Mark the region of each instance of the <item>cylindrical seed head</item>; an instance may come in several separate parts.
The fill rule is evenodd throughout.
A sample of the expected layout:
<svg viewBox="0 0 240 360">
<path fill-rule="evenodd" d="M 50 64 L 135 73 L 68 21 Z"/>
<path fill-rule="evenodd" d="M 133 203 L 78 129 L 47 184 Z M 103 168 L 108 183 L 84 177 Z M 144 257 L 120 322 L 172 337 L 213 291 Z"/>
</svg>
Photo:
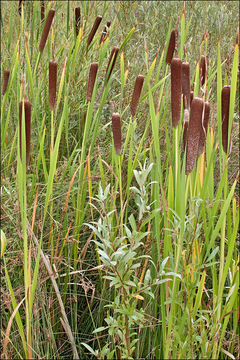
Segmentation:
<svg viewBox="0 0 240 360">
<path fill-rule="evenodd" d="M 130 109 L 131 115 L 134 116 L 136 112 L 138 104 L 138 103 L 141 93 L 144 81 L 144 76 L 140 74 L 141 75 L 138 75 L 136 79 L 133 93 L 132 98 Z"/>
<path fill-rule="evenodd" d="M 43 22 L 45 18 L 45 5 L 43 0 L 41 2 L 41 22 Z"/>
<path fill-rule="evenodd" d="M 190 112 L 190 119 L 188 129 L 187 143 L 186 162 L 186 169 L 185 171 L 186 175 L 192 172 L 198 153 L 198 148 L 199 142 L 200 132 L 202 125 L 203 100 L 197 97 L 192 100 L 192 102 Z"/>
<path fill-rule="evenodd" d="M 107 66 L 106 75 L 108 72 L 110 64 L 111 66 L 108 76 L 107 81 L 108 81 L 110 77 L 113 70 L 114 66 L 116 62 L 117 56 L 119 51 L 119 47 L 115 46 L 117 47 L 114 47 L 110 55 L 109 61 Z"/>
<path fill-rule="evenodd" d="M 4 70 L 3 79 L 2 91 L 2 95 L 4 95 L 7 89 L 9 79 L 10 71 L 8 70 Z"/>
<path fill-rule="evenodd" d="M 200 131 L 199 143 L 198 150 L 198 156 L 199 156 L 204 152 L 206 140 L 206 137 L 208 125 L 210 113 L 210 105 L 208 101 L 204 102 L 203 118 L 202 125 Z"/>
<path fill-rule="evenodd" d="M 49 61 L 49 104 L 51 112 L 54 108 L 56 103 L 56 97 L 57 79 L 57 62 L 53 60 L 51 61 Z"/>
<path fill-rule="evenodd" d="M 108 30 L 111 24 L 110 20 L 109 22 L 108 20 L 107 25 L 106 24 L 100 38 L 99 45 L 105 40 L 107 33 Z"/>
<path fill-rule="evenodd" d="M 102 20 L 102 16 L 98 15 L 96 18 L 90 33 L 87 40 L 87 47 L 89 46 L 92 41 L 99 26 Z"/>
<path fill-rule="evenodd" d="M 25 126 L 26 146 L 26 164 L 29 165 L 30 159 L 30 150 L 31 130 L 31 105 L 29 101 L 28 100 L 24 100 L 24 104 L 25 122 Z M 19 104 L 19 126 L 20 146 L 20 156 L 22 156 L 22 148 L 21 143 L 22 145 L 22 106 L 23 102 L 22 100 Z"/>
<path fill-rule="evenodd" d="M 121 124 L 120 117 L 119 113 L 113 113 L 112 116 L 112 127 L 114 143 L 115 151 L 117 155 L 120 155 L 121 151 Z"/>
<path fill-rule="evenodd" d="M 228 151 L 228 131 L 229 115 L 230 95 L 230 86 L 224 86 L 222 90 L 221 98 L 222 104 L 222 144 L 224 152 L 227 153 Z"/>
<path fill-rule="evenodd" d="M 81 14 L 80 7 L 76 7 L 75 10 L 75 25 L 76 37 L 78 36 L 79 32 L 80 22 L 80 18 Z"/>
<path fill-rule="evenodd" d="M 183 100 L 184 109 L 189 109 L 190 107 L 190 67 L 188 62 L 183 62 L 182 65 L 182 91 L 184 102 Z M 185 100 L 186 98 L 186 102 Z"/>
<path fill-rule="evenodd" d="M 176 128 L 180 119 L 181 109 L 181 96 L 182 90 L 181 73 L 182 61 L 178 58 L 173 58 L 171 62 L 171 100 L 172 120 L 172 124 L 174 128 Z"/>
<path fill-rule="evenodd" d="M 171 32 L 168 48 L 166 58 L 166 62 L 167 64 L 171 64 L 171 63 L 173 56 L 176 45 L 176 31 L 175 29 L 171 31 Z"/>
<path fill-rule="evenodd" d="M 190 91 L 190 107 L 193 99 L 193 91 Z"/>
<path fill-rule="evenodd" d="M 201 56 L 200 65 L 200 76 L 201 86 L 203 86 L 206 80 L 207 74 L 207 63 L 206 56 L 204 55 Z"/>
<path fill-rule="evenodd" d="M 42 35 L 39 46 L 39 51 L 42 52 L 45 46 L 48 36 L 53 19 L 54 15 L 55 15 L 55 11 L 54 9 L 50 9 L 46 20 L 42 34 Z"/>
<path fill-rule="evenodd" d="M 90 65 L 89 77 L 87 89 L 87 101 L 91 101 L 92 97 L 93 90 L 95 82 L 98 69 L 98 64 L 99 63 L 95 62 Z"/>
</svg>

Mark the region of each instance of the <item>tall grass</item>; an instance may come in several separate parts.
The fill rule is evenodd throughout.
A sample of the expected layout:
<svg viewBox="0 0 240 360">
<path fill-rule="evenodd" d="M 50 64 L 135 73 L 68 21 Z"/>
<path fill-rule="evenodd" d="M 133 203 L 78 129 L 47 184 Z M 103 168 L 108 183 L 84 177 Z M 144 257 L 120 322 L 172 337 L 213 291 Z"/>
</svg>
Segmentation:
<svg viewBox="0 0 240 360">
<path fill-rule="evenodd" d="M 232 164 L 238 155 L 236 148 L 238 101 L 238 42 L 236 38 L 235 3 L 165 2 L 50 2 L 39 2 L 22 2 L 18 17 L 19 1 L 2 3 L 3 40 L 1 69 L 2 100 L 1 104 L 2 198 L 1 258 L 3 262 L 2 323 L 1 331 L 3 358 L 57 358 L 72 357 L 76 359 L 100 358 L 215 359 L 238 358 L 238 316 L 239 256 L 237 249 L 239 218 L 238 173 Z M 226 14 L 219 27 L 215 27 L 216 20 L 222 13 Z"/>
</svg>

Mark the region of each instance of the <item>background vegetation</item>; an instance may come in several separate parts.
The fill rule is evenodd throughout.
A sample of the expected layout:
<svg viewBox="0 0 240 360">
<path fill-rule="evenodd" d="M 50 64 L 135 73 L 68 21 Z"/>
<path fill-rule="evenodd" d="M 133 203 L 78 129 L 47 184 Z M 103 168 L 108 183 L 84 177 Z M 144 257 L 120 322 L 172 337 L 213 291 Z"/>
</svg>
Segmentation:
<svg viewBox="0 0 240 360">
<path fill-rule="evenodd" d="M 239 213 L 238 173 L 239 157 L 239 118 L 238 47 L 236 43 L 239 5 L 237 1 L 190 1 L 186 2 L 172 1 L 45 1 L 45 18 L 41 22 L 41 1 L 23 1 L 20 7 L 18 1 L 1 1 L 1 85 L 6 68 L 10 71 L 8 87 L 1 99 L 1 224 L 1 333 L 3 358 L 84 359 L 97 358 L 218 359 L 239 359 L 239 308 L 238 304 L 239 270 L 238 235 Z M 191 174 L 185 176 L 185 155 L 183 145 L 183 105 L 178 127 L 173 130 L 171 115 L 171 88 L 170 67 L 165 60 L 171 29 L 178 29 L 178 54 L 181 59 L 190 63 L 191 85 L 194 95 L 208 99 L 211 109 L 205 152 L 199 157 Z M 232 154 L 225 154 L 222 148 L 221 90 L 224 85 L 231 85 L 229 126 L 232 130 Z M 25 97 L 31 104 L 31 146 L 29 167 L 26 160 L 25 131 L 27 113 L 22 112 L 21 139 L 19 124 L 19 104 Z M 57 94 L 54 110 L 49 109 L 49 63 L 52 59 L 57 62 Z M 112 113 L 119 113 L 121 118 L 122 150 L 120 157 L 115 152 L 112 131 Z M 136 78 L 141 73 L 145 78 L 136 114 L 131 116 L 130 104 Z M 56 10 L 45 47 L 40 53 L 39 45 L 49 8 Z M 86 96 L 90 65 L 98 61 L 98 72 L 91 100 L 87 101 Z M 199 60 L 202 53 L 207 56 L 208 68 L 207 84 L 201 88 L 199 82 Z M 92 43 L 87 47 L 87 40 L 97 14 L 103 17 Z M 116 62 L 107 82 L 109 56 L 115 46 L 120 47 Z M 81 10 L 79 32 L 77 37 L 74 10 L 78 6 Z M 105 40 L 100 46 L 99 41 L 106 22 L 112 21 Z"/>
</svg>

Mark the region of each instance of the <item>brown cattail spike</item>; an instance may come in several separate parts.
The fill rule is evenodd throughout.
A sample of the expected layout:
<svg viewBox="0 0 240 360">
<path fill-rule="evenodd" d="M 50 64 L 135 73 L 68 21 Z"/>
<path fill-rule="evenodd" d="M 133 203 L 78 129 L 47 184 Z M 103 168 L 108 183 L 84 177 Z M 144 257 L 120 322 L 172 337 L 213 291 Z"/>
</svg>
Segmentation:
<svg viewBox="0 0 240 360">
<path fill-rule="evenodd" d="M 182 89 L 183 99 L 186 99 L 186 101 L 183 101 L 184 109 L 189 109 L 190 107 L 190 67 L 188 62 L 183 62 L 182 65 Z"/>
<path fill-rule="evenodd" d="M 49 104 L 51 112 L 54 108 L 56 103 L 56 96 L 57 78 L 57 62 L 53 60 L 54 61 L 49 61 Z"/>
<path fill-rule="evenodd" d="M 136 112 L 138 104 L 138 103 L 141 93 L 144 81 L 144 76 L 140 74 L 141 75 L 138 75 L 136 79 L 133 93 L 132 98 L 130 109 L 131 115 L 134 116 Z"/>
<path fill-rule="evenodd" d="M 222 90 L 221 98 L 222 104 L 222 144 L 224 152 L 227 153 L 228 151 L 228 132 L 229 114 L 230 94 L 230 86 L 224 86 Z"/>
<path fill-rule="evenodd" d="M 26 146 L 26 164 L 29 165 L 30 159 L 30 149 L 31 129 L 31 105 L 29 101 L 28 100 L 24 100 L 24 104 L 25 122 L 25 126 Z M 22 107 L 23 101 L 21 101 L 19 105 L 19 126 L 20 146 L 20 156 L 22 156 L 22 111 L 23 111 Z"/>
<path fill-rule="evenodd" d="M 92 97 L 93 90 L 95 82 L 98 69 L 98 64 L 99 63 L 95 62 L 90 65 L 89 77 L 87 89 L 87 101 L 91 101 Z"/>
<path fill-rule="evenodd" d="M 204 102 L 203 119 L 202 125 L 200 131 L 199 143 L 198 150 L 198 156 L 199 156 L 204 152 L 206 140 L 206 136 L 207 132 L 209 119 L 210 113 L 210 105 L 208 101 Z"/>
<path fill-rule="evenodd" d="M 45 18 L 45 6 L 44 1 L 41 1 L 41 22 L 43 22 Z"/>
<path fill-rule="evenodd" d="M 114 143 L 115 151 L 117 155 L 120 155 L 121 151 L 121 124 L 120 117 L 119 113 L 113 113 L 112 116 L 112 127 Z"/>
<path fill-rule="evenodd" d="M 207 73 L 207 63 L 206 56 L 204 55 L 201 56 L 200 65 L 200 76 L 201 86 L 203 86 L 206 81 Z"/>
<path fill-rule="evenodd" d="M 167 64 L 171 64 L 171 63 L 173 56 L 176 45 L 176 31 L 175 29 L 171 31 L 171 34 L 168 47 L 166 58 L 166 62 Z"/>
<path fill-rule="evenodd" d="M 106 74 L 109 72 L 107 80 L 108 81 L 110 77 L 113 70 L 114 66 L 116 62 L 117 56 L 119 51 L 119 47 L 114 47 L 111 53 L 107 67 Z M 110 64 L 111 66 L 110 70 L 109 70 Z"/>
<path fill-rule="evenodd" d="M 55 15 L 55 11 L 54 9 L 50 9 L 46 20 L 42 34 L 42 35 L 39 46 L 39 51 L 42 52 L 45 46 L 48 36 L 53 19 L 54 15 Z"/>
<path fill-rule="evenodd" d="M 202 125 L 203 100 L 197 97 L 193 99 L 191 106 L 190 115 L 190 119 L 188 129 L 187 143 L 186 162 L 186 175 L 192 172 L 198 153 L 198 148 L 199 142 L 200 132 Z"/>
<path fill-rule="evenodd" d="M 3 96 L 6 92 L 8 84 L 10 72 L 9 70 L 4 70 L 3 81 L 2 90 L 2 94 Z"/>
<path fill-rule="evenodd" d="M 102 20 L 102 16 L 98 15 L 96 18 L 90 33 L 87 40 L 87 47 L 89 46 L 92 41 L 99 26 Z"/>
<path fill-rule="evenodd" d="M 18 10 L 20 17 L 22 13 L 23 0 L 19 0 L 19 3 Z"/>
<path fill-rule="evenodd" d="M 182 61 L 178 58 L 173 58 L 171 62 L 171 100 L 172 120 L 172 124 L 174 128 L 176 128 L 180 119 L 181 109 L 181 100 L 182 86 L 182 82 L 181 78 L 182 72 L 181 68 L 182 66 Z"/>
<path fill-rule="evenodd" d="M 111 24 L 111 23 L 109 20 L 105 26 L 100 38 L 99 44 L 101 44 L 105 39 L 107 35 L 107 32 Z"/>
<path fill-rule="evenodd" d="M 80 7 L 76 7 L 75 10 L 75 25 L 76 37 L 78 36 L 79 32 L 80 22 L 80 18 L 81 14 Z"/>
</svg>

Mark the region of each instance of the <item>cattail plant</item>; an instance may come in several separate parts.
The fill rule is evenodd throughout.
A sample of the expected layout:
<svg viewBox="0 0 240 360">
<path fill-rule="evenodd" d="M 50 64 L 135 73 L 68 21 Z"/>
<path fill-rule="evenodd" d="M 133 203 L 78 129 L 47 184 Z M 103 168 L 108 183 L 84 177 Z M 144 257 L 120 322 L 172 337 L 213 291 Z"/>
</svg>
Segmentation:
<svg viewBox="0 0 240 360">
<path fill-rule="evenodd" d="M 199 156 L 204 152 L 206 140 L 206 136 L 207 132 L 209 119 L 210 113 L 210 105 L 208 101 L 205 101 L 204 103 L 203 118 L 202 125 L 200 131 L 199 141 L 198 152 L 198 156 Z"/>
<path fill-rule="evenodd" d="M 56 103 L 56 96 L 57 78 L 57 62 L 53 60 L 51 61 L 49 61 L 49 104 L 51 112 L 54 108 Z"/>
<path fill-rule="evenodd" d="M 10 71 L 8 70 L 4 70 L 3 79 L 2 91 L 2 95 L 4 95 L 7 89 L 9 79 Z"/>
<path fill-rule="evenodd" d="M 81 14 L 80 7 L 76 7 L 75 10 L 75 25 L 76 37 L 78 36 L 79 32 L 80 22 L 80 18 Z"/>
<path fill-rule="evenodd" d="M 111 23 L 109 20 L 105 26 L 100 38 L 99 45 L 103 42 L 104 42 L 105 39 L 107 35 L 107 32 L 111 24 Z"/>
<path fill-rule="evenodd" d="M 18 9 L 19 14 L 21 17 L 22 10 L 23 0 L 19 0 L 19 4 Z"/>
<path fill-rule="evenodd" d="M 95 62 L 90 65 L 89 77 L 87 89 L 87 101 L 91 101 L 92 97 L 93 90 L 95 82 L 98 69 L 98 64 L 99 63 Z"/>
<path fill-rule="evenodd" d="M 22 156 L 22 113 L 23 109 L 22 108 L 24 102 L 25 125 L 26 143 L 26 164 L 29 165 L 30 159 L 30 149 L 31 129 L 31 105 L 29 101 L 28 100 L 24 100 L 19 103 L 19 126 L 20 146 L 20 156 Z"/>
<path fill-rule="evenodd" d="M 227 153 L 228 151 L 228 131 L 229 115 L 230 95 L 230 91 L 231 87 L 227 85 L 223 87 L 221 96 L 222 108 L 222 144 L 224 152 Z M 230 139 L 230 143 L 231 145 L 231 141 Z"/>
<path fill-rule="evenodd" d="M 172 120 L 172 124 L 174 128 L 176 128 L 180 119 L 181 107 L 182 82 L 181 79 L 182 72 L 181 70 L 182 66 L 182 62 L 181 59 L 177 58 L 173 58 L 171 62 L 171 100 Z"/>
<path fill-rule="evenodd" d="M 183 103 L 184 109 L 189 109 L 190 105 L 190 66 L 188 62 L 183 62 L 182 65 L 182 78 L 181 76 L 182 85 Z"/>
<path fill-rule="evenodd" d="M 186 162 L 186 175 L 192 172 L 196 159 L 197 159 L 199 142 L 200 133 L 202 125 L 203 102 L 204 101 L 200 98 L 196 97 L 197 98 L 194 98 L 191 105 L 190 114 L 190 119 L 188 129 L 187 143 Z"/>
<path fill-rule="evenodd" d="M 202 55 L 200 61 L 200 78 L 201 86 L 203 86 L 206 81 L 207 75 L 207 60 L 205 55 Z"/>
<path fill-rule="evenodd" d="M 120 117 L 119 113 L 113 113 L 112 116 L 112 127 L 114 143 L 115 151 L 117 155 L 120 155 L 121 151 L 121 124 Z"/>
<path fill-rule="evenodd" d="M 55 11 L 52 7 L 49 11 L 44 27 L 42 34 L 42 35 L 39 46 L 39 51 L 42 52 L 45 46 L 48 36 L 53 19 L 53 18 L 55 14 Z"/>
<path fill-rule="evenodd" d="M 117 47 L 114 47 L 111 53 L 107 67 L 106 74 L 108 74 L 108 76 L 107 81 L 108 81 L 110 77 L 113 70 L 114 66 L 116 62 L 117 56 L 119 51 L 119 47 L 115 46 Z M 111 65 L 110 71 L 109 69 L 110 65 Z M 109 75 L 108 72 L 108 70 L 109 71 Z"/>
<path fill-rule="evenodd" d="M 173 56 L 176 45 L 177 29 L 176 31 L 175 29 L 171 31 L 171 34 L 168 47 L 166 58 L 166 63 L 170 65 L 173 58 Z"/>
<path fill-rule="evenodd" d="M 132 98 L 130 109 L 131 115 L 134 116 L 136 112 L 138 104 L 142 89 L 144 80 L 144 76 L 140 74 L 141 75 L 138 75 L 136 79 L 133 93 Z"/>
<path fill-rule="evenodd" d="M 193 96 L 194 92 L 192 91 L 190 91 L 190 107 L 193 99 Z"/>
<path fill-rule="evenodd" d="M 102 20 L 102 16 L 98 15 L 96 18 L 90 33 L 87 40 L 87 46 L 88 48 L 93 39 L 100 24 Z"/>
<path fill-rule="evenodd" d="M 45 18 L 45 5 L 43 0 L 41 2 L 41 22 L 43 22 Z"/>
</svg>

